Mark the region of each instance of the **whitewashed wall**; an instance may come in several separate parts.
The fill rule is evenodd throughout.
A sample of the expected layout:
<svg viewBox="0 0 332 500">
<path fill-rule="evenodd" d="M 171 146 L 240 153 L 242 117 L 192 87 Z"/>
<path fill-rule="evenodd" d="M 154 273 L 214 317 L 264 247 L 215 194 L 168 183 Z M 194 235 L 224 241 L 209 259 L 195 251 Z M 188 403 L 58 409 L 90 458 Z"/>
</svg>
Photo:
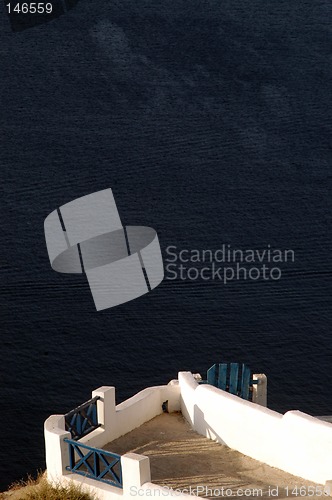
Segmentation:
<svg viewBox="0 0 332 500">
<path fill-rule="evenodd" d="M 95 447 L 100 447 L 140 426 L 163 412 L 162 407 L 162 403 L 168 400 L 168 408 L 169 412 L 180 411 L 180 389 L 179 384 L 174 382 L 167 385 L 146 388 L 127 400 L 117 405 L 115 403 L 115 387 L 102 387 L 92 392 L 92 397 L 99 396 L 100 400 L 97 402 L 98 422 L 102 424 L 101 428 L 97 429 L 81 439 L 80 442 Z"/>
<path fill-rule="evenodd" d="M 68 444 L 64 442 L 65 438 L 71 438 L 70 433 L 65 430 L 65 420 L 63 415 L 53 415 L 46 420 L 44 426 L 47 474 L 49 481 L 57 484 L 61 482 L 72 481 L 95 494 L 99 500 L 118 500 L 126 498 L 133 500 L 135 496 L 142 498 L 151 498 L 151 490 L 160 489 L 160 493 L 166 489 L 150 483 L 151 479 L 149 458 L 138 454 L 130 453 L 121 456 L 121 461 L 123 481 L 123 489 L 75 474 L 71 473 L 65 469 L 69 464 Z M 177 381 L 172 381 L 169 385 L 147 388 L 120 404 L 115 406 L 115 387 L 101 387 L 92 393 L 92 397 L 99 396 L 100 398 L 97 403 L 98 421 L 101 426 L 80 440 L 80 442 L 96 448 L 101 448 L 109 442 L 129 432 L 162 413 L 162 403 L 168 401 L 168 412 L 180 411 L 180 387 Z M 180 500 L 188 495 L 178 495 Z"/>
<path fill-rule="evenodd" d="M 255 459 L 300 477 L 317 483 L 324 484 L 332 479 L 332 424 L 324 422 L 298 411 L 290 411 L 283 415 L 208 385 L 199 385 L 190 372 L 179 372 L 179 381 L 181 392 L 181 412 L 196 431 L 209 438 L 215 440 Z"/>
<path fill-rule="evenodd" d="M 324 422 L 298 411 L 290 411 L 282 415 L 263 406 L 247 401 L 208 385 L 199 385 L 190 372 L 179 372 L 178 381 L 173 381 L 168 385 L 148 388 L 116 406 L 114 387 L 101 387 L 92 393 L 92 397 L 99 395 L 98 407 L 98 421 L 103 425 L 79 441 L 98 448 L 141 425 L 162 412 L 162 403 L 168 399 L 169 412 L 181 410 L 184 416 L 197 432 L 267 464 L 316 483 L 332 486 L 332 424 Z M 131 453 L 126 454 L 121 457 L 123 480 L 123 490 L 67 471 L 65 466 L 69 465 L 68 448 L 63 439 L 71 437 L 65 429 L 64 415 L 55 415 L 48 418 L 45 423 L 45 436 L 47 469 L 49 480 L 56 482 L 72 481 L 95 493 L 100 500 L 134 499 L 135 496 L 145 499 L 155 496 L 169 496 L 166 489 L 151 483 L 150 464 L 148 457 Z M 189 495 L 177 494 L 178 500 L 187 500 Z"/>
</svg>

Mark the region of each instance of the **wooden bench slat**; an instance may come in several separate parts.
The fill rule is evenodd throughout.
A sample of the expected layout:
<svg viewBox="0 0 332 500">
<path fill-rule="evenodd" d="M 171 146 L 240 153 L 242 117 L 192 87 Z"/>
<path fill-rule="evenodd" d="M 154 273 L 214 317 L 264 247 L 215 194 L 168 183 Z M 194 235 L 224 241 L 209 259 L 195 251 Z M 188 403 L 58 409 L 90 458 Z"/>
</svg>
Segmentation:
<svg viewBox="0 0 332 500">
<path fill-rule="evenodd" d="M 257 381 L 253 381 L 250 368 L 243 363 L 241 366 L 239 363 L 218 363 L 210 367 L 207 371 L 207 383 L 238 396 L 244 399 L 248 400 L 251 398 L 252 386 Z"/>
<path fill-rule="evenodd" d="M 239 364 L 237 363 L 230 363 L 230 373 L 229 388 L 229 392 L 232 394 L 237 395 L 238 393 L 238 382 Z"/>
<path fill-rule="evenodd" d="M 241 390 L 241 397 L 244 399 L 248 400 L 249 398 L 249 389 L 250 385 L 251 373 L 250 369 L 244 363 L 242 366 L 242 371 Z"/>
<path fill-rule="evenodd" d="M 221 390 L 226 390 L 227 384 L 227 363 L 220 363 L 219 365 L 218 384 L 218 388 L 223 389 Z"/>
<path fill-rule="evenodd" d="M 209 368 L 207 372 L 207 383 L 211 385 L 215 386 L 217 385 L 216 382 L 217 382 L 216 377 L 216 364 L 215 364 Z"/>
</svg>

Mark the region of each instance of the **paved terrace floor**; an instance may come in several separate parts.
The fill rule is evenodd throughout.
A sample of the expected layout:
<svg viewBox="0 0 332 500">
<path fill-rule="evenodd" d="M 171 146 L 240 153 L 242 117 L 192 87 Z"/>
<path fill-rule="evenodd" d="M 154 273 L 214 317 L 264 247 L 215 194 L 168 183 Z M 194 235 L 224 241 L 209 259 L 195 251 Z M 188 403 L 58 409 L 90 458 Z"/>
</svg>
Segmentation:
<svg viewBox="0 0 332 500">
<path fill-rule="evenodd" d="M 120 454 L 132 452 L 148 456 L 150 459 L 152 482 L 172 488 L 185 488 L 203 486 L 213 490 L 224 488 L 224 494 L 217 492 L 211 494 L 199 493 L 208 498 L 227 498 L 226 489 L 232 490 L 233 498 L 241 498 L 237 489 L 248 490 L 249 498 L 263 498 L 296 499 L 296 490 L 292 491 L 296 487 L 305 487 L 302 493 L 308 492 L 310 494 L 302 496 L 297 489 L 298 497 L 312 499 L 321 499 L 322 495 L 312 495 L 312 490 L 308 491 L 307 487 L 317 485 L 283 472 L 250 458 L 223 445 L 213 442 L 193 431 L 180 413 L 171 413 L 158 416 L 138 428 L 106 445 L 104 449 Z"/>
</svg>

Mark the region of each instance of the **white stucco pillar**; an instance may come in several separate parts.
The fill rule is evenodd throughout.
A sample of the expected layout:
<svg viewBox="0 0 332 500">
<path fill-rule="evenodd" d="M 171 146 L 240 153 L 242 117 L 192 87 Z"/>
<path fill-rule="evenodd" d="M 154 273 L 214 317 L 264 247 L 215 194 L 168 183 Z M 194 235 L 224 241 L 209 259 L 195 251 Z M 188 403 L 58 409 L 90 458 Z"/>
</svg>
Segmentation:
<svg viewBox="0 0 332 500">
<path fill-rule="evenodd" d="M 324 495 L 332 497 L 332 478 L 331 480 L 327 480 L 325 484 L 324 491 Z"/>
<path fill-rule="evenodd" d="M 137 495 L 137 490 L 141 488 L 145 482 L 151 482 L 151 478 L 150 463 L 149 458 L 143 455 L 132 453 L 127 453 L 121 457 L 122 474 L 123 482 L 123 490 L 124 496 L 128 497 Z"/>
<path fill-rule="evenodd" d="M 257 381 L 257 383 L 253 384 L 253 388 L 252 401 L 253 402 L 262 406 L 267 407 L 267 378 L 265 374 L 253 374 L 253 381 Z"/>
<path fill-rule="evenodd" d="M 92 392 L 92 398 L 99 396 L 100 398 L 97 402 L 97 407 L 98 423 L 100 423 L 102 427 L 105 431 L 105 437 L 104 439 L 105 443 L 113 439 L 112 432 L 116 425 L 116 418 L 115 391 L 115 387 L 111 386 L 102 386 Z"/>
<path fill-rule="evenodd" d="M 65 420 L 64 415 L 51 415 L 45 422 L 44 426 L 45 444 L 46 458 L 47 476 L 49 480 L 57 482 L 61 477 L 61 476 L 69 473 L 66 468 L 69 464 L 69 457 L 68 444 L 63 440 L 66 438 L 71 439 L 71 433 L 65 430 Z"/>
</svg>

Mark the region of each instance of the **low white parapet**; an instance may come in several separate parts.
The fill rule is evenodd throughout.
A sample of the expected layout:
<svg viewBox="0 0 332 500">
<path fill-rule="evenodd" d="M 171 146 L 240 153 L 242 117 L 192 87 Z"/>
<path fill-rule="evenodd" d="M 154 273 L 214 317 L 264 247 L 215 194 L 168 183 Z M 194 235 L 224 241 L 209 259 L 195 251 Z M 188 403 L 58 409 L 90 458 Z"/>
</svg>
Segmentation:
<svg viewBox="0 0 332 500">
<path fill-rule="evenodd" d="M 284 452 L 282 456 L 282 462 L 287 470 L 292 474 L 300 476 L 319 483 L 324 484 L 332 479 L 332 424 L 318 420 L 319 419 L 296 410 L 287 412 L 282 419 L 282 434 L 284 437 Z"/>
<path fill-rule="evenodd" d="M 168 412 L 181 411 L 194 430 L 206 437 L 226 445 L 248 456 L 274 467 L 316 483 L 332 486 L 332 424 L 322 421 L 298 411 L 290 411 L 283 415 L 266 408 L 266 377 L 262 373 L 254 376 L 260 383 L 254 386 L 253 397 L 254 402 L 247 401 L 207 384 L 199 384 L 191 372 L 180 372 L 177 379 L 166 385 L 147 388 L 120 404 L 115 405 L 115 387 L 102 387 L 92 392 L 92 397 L 99 397 L 97 404 L 98 422 L 102 425 L 78 441 L 94 448 L 101 448 L 108 443 L 138 427 L 161 413 L 167 401 Z M 123 485 L 122 489 L 68 471 L 69 462 L 68 445 L 64 439 L 72 437 L 65 429 L 65 420 L 63 415 L 53 415 L 45 421 L 45 438 L 47 471 L 49 480 L 55 482 L 73 481 L 90 491 L 95 492 L 100 500 L 117 500 L 139 496 L 144 499 L 152 496 L 151 490 L 159 490 L 162 497 L 166 494 L 165 488 L 151 483 L 150 463 L 148 457 L 131 453 L 122 456 L 121 461 Z M 176 494 L 179 500 L 187 498 L 186 494 Z"/>
<path fill-rule="evenodd" d="M 163 403 L 167 403 L 168 412 L 180 411 L 180 387 L 178 381 L 173 381 L 167 385 L 151 387 L 143 390 L 119 405 L 115 405 L 115 388 L 106 386 L 101 387 L 92 392 L 92 398 L 98 396 L 97 411 L 99 427 L 80 439 L 79 443 L 100 449 L 108 443 L 140 426 L 163 412 Z M 71 481 L 82 486 L 88 491 L 95 493 L 100 500 L 116 500 L 120 498 L 132 498 L 132 488 L 140 489 L 147 483 L 151 481 L 150 465 L 148 457 L 131 453 L 121 456 L 121 464 L 123 485 L 122 489 L 78 474 L 72 473 L 65 468 L 69 466 L 69 457 L 68 444 L 65 439 L 71 439 L 71 434 L 65 430 L 65 415 L 53 415 L 46 420 L 44 426 L 47 474 L 49 481 L 55 484 Z M 140 494 L 144 497 L 150 495 L 142 490 Z M 156 484 L 152 488 L 159 488 Z"/>
<path fill-rule="evenodd" d="M 180 372 L 178 377 L 181 390 L 181 411 L 195 431 L 207 437 L 223 444 L 248 456 L 289 473 L 323 485 L 332 479 L 332 424 L 324 422 L 298 411 L 290 411 L 283 415 L 250 401 L 246 401 L 229 393 L 206 384 L 200 386 L 190 372 Z"/>
<path fill-rule="evenodd" d="M 178 383 L 147 388 L 141 391 L 132 397 L 117 405 L 115 403 L 115 387 L 103 386 L 92 392 L 92 397 L 100 396 L 97 402 L 98 422 L 102 424 L 101 427 L 95 430 L 86 436 L 80 439 L 80 442 L 95 447 L 103 447 L 109 442 L 129 432 L 155 417 L 163 412 L 162 404 L 168 400 L 168 412 L 180 411 L 180 387 Z"/>
</svg>

